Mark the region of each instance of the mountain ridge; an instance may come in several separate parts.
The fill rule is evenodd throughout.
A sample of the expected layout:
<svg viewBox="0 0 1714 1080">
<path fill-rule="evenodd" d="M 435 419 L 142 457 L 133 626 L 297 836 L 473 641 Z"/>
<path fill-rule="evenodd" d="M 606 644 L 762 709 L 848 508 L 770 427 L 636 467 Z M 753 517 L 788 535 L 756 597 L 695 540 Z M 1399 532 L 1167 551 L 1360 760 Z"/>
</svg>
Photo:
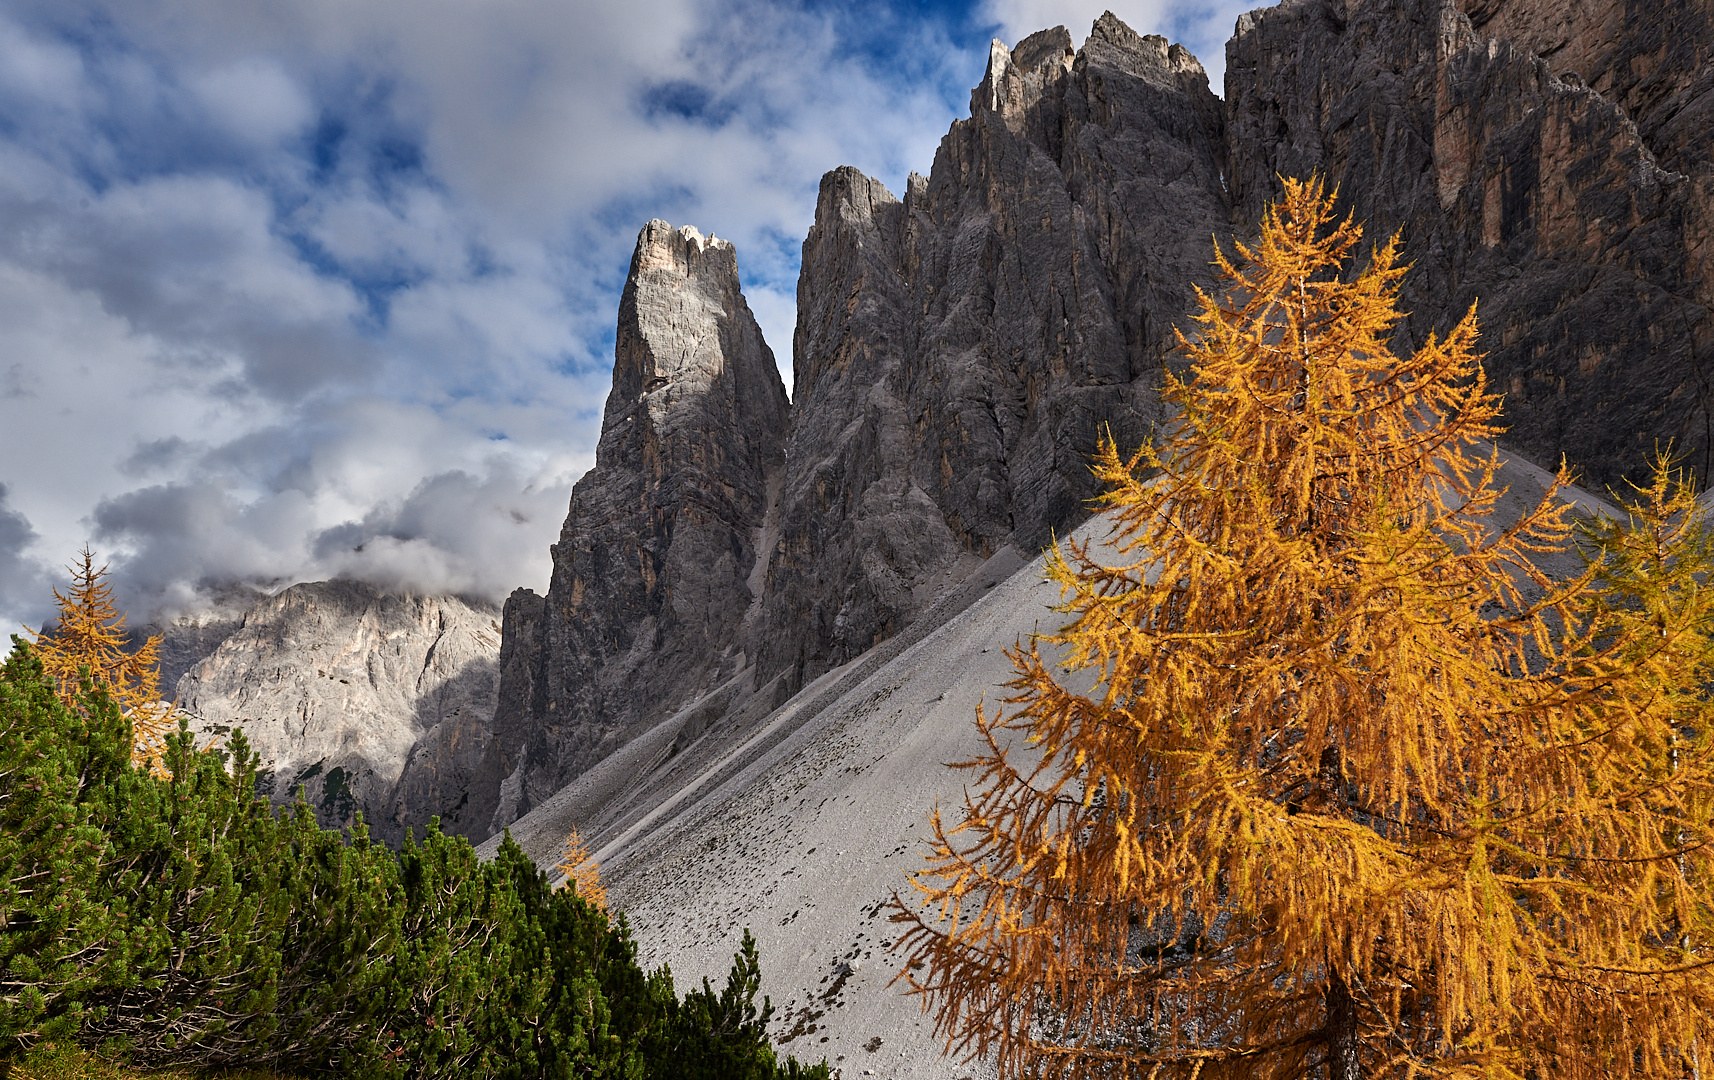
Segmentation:
<svg viewBox="0 0 1714 1080">
<path fill-rule="evenodd" d="M 201 730 L 216 732 L 240 727 L 263 761 L 259 782 L 276 804 L 288 801 L 301 786 L 323 825 L 350 827 L 360 812 L 377 835 L 397 844 L 407 826 L 423 827 L 428 819 L 397 802 L 401 775 L 424 746 L 438 747 L 438 787 L 429 788 L 455 821 L 472 765 L 471 752 L 485 746 L 493 709 L 500 637 L 495 609 L 451 597 L 386 592 L 358 581 L 335 580 L 295 585 L 258 601 L 230 628 L 222 627 L 219 645 L 177 680 L 176 697 Z M 427 801 L 406 791 L 408 805 Z"/>
</svg>

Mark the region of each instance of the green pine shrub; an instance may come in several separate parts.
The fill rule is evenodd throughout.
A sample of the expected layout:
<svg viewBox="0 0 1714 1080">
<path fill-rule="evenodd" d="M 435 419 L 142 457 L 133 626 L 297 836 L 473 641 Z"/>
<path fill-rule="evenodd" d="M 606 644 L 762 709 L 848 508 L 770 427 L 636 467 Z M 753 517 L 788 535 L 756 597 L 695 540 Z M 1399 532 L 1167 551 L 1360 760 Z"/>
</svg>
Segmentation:
<svg viewBox="0 0 1714 1080">
<path fill-rule="evenodd" d="M 509 836 L 492 862 L 479 861 L 468 841 L 431 828 L 396 853 L 370 840 L 360 820 L 349 836 L 319 827 L 306 804 L 278 814 L 255 791 L 257 759 L 238 732 L 223 753 L 198 752 L 185 728 L 167 740 L 164 776 L 131 765 L 131 727 L 105 691 L 87 685 L 75 709 L 61 704 L 32 650 L 17 639 L 0 675 L 0 1071 L 34 1045 L 73 1042 L 152 1067 L 204 1068 L 263 1067 L 296 1074 L 392 1080 L 462 1077 L 525 1080 L 583 1077 L 787 1080 L 826 1078 L 827 1067 L 778 1062 L 765 1034 L 772 1004 L 755 1007 L 760 965 L 748 933 L 721 995 L 704 985 L 678 999 L 668 969 L 644 973 L 622 914 L 614 921 L 567 890 L 555 891 Z"/>
<path fill-rule="evenodd" d="M 130 957 L 124 912 L 104 905 L 97 889 L 108 841 L 90 794 L 121 768 L 128 749 L 119 712 L 105 693 L 90 694 L 87 722 L 60 704 L 38 658 L 21 647 L 10 655 L 0 676 L 0 922 L 0 1038 L 13 1045 L 68 1036 L 84 1023 L 84 999 L 98 988 L 124 982 Z"/>
</svg>

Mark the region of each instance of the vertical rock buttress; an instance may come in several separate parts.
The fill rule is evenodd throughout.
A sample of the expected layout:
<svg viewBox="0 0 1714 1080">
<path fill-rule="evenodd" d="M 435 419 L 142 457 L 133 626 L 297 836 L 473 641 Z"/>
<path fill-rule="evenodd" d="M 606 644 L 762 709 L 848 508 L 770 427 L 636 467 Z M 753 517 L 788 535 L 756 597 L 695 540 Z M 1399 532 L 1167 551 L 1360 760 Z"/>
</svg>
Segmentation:
<svg viewBox="0 0 1714 1080">
<path fill-rule="evenodd" d="M 1226 228 L 1223 115 L 1197 59 L 1161 37 L 1138 35 L 1109 13 L 1098 20 L 1080 52 L 1063 26 L 1029 36 L 1011 50 L 996 40 L 984 80 L 972 93 L 970 118 L 956 122 L 939 147 L 929 177 L 911 176 L 902 200 L 853 168 L 825 175 L 803 257 L 794 348 L 794 413 L 778 545 L 770 563 L 761 658 L 765 677 L 784 670 L 799 685 L 904 628 L 967 566 L 1008 543 L 1032 555 L 1055 531 L 1081 519 L 1093 487 L 1087 463 L 1103 430 L 1133 449 L 1164 416 L 1157 393 L 1176 323 L 1192 308 L 1194 284 L 1208 282 L 1209 236 Z"/>
<path fill-rule="evenodd" d="M 521 589 L 505 605 L 499 698 L 492 741 L 481 764 L 469 817 L 472 836 L 497 831 L 652 723 L 746 668 L 753 658 L 744 630 L 769 494 L 783 467 L 789 403 L 774 359 L 741 293 L 733 244 L 655 219 L 640 234 L 619 309 L 613 385 L 606 404 L 595 467 L 576 484 L 559 542 L 552 547 L 553 572 L 545 598 Z"/>
</svg>

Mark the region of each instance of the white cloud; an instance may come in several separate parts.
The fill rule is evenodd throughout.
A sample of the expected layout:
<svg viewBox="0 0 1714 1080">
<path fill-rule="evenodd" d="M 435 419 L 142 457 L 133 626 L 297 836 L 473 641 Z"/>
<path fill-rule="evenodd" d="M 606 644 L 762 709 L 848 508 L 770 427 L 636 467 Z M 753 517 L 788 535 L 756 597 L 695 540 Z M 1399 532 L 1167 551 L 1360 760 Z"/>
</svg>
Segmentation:
<svg viewBox="0 0 1714 1080">
<path fill-rule="evenodd" d="M 250 57 L 225 64 L 191 78 L 190 83 L 194 93 L 212 119 L 235 137 L 267 145 L 299 133 L 315 119 L 312 104 L 290 75 L 277 63 L 265 57 Z"/>
<path fill-rule="evenodd" d="M 82 520 L 97 499 L 132 485 L 119 466 L 139 443 L 190 433 L 235 437 L 272 412 L 264 403 L 245 399 L 233 400 L 214 392 L 230 371 L 215 364 L 198 381 L 194 371 L 166 380 L 159 375 L 160 342 L 103 309 L 94 293 L 71 287 L 55 276 L 0 262 L 0 368 L 20 373 L 20 395 L 0 399 L 0 453 L 13 505 L 29 519 L 47 547 L 40 555 L 57 565 L 90 536 Z"/>
<path fill-rule="evenodd" d="M 547 584 L 535 542 L 544 524 L 557 529 L 565 514 L 575 465 L 569 460 L 554 462 L 532 477 L 522 476 L 508 459 L 495 458 L 481 474 L 455 470 L 426 478 L 402 500 L 388 500 L 358 521 L 343 523 L 317 535 L 313 549 L 318 563 L 331 574 L 356 577 L 388 586 L 497 597 L 522 584 L 542 590 Z"/>
<path fill-rule="evenodd" d="M 0 83 L 6 90 L 32 98 L 39 104 L 57 108 L 74 105 L 82 90 L 83 66 L 76 50 L 64 44 L 33 38 L 12 22 L 0 16 Z"/>
<path fill-rule="evenodd" d="M 518 585 L 546 586 L 544 548 L 563 518 L 573 480 L 592 462 L 587 455 L 555 455 L 466 437 L 459 425 L 442 422 L 429 410 L 372 398 L 349 403 L 308 431 L 257 431 L 227 445 L 203 448 L 178 476 L 103 500 L 91 515 L 95 542 L 121 554 L 127 598 L 139 603 L 180 603 L 235 580 L 277 585 L 342 575 L 360 577 L 390 587 L 500 597 Z"/>
</svg>

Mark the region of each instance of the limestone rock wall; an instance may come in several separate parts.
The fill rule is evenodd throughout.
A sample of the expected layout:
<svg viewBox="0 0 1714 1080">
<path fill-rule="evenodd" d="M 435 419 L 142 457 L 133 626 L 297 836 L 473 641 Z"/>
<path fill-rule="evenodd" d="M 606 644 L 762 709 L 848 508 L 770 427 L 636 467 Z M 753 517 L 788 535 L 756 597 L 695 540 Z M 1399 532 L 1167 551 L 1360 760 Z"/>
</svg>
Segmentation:
<svg viewBox="0 0 1714 1080">
<path fill-rule="evenodd" d="M 1705 477 L 1714 461 L 1709 365 L 1714 361 L 1711 139 L 1710 4 L 1679 0 L 1647 5 L 1601 0 L 1467 0 L 1468 13 L 1452 0 L 1290 0 L 1241 17 L 1228 49 L 1227 94 L 1230 181 L 1240 221 L 1254 221 L 1277 187 L 1276 175 L 1325 171 L 1376 238 L 1401 228 L 1413 270 L 1406 287 L 1407 347 L 1448 326 L 1478 300 L 1489 377 L 1505 394 L 1506 443 L 1545 464 L 1567 457 L 1597 490 L 1641 470 L 1657 444 L 1672 440 Z"/>
<path fill-rule="evenodd" d="M 1656 0 L 1622 3 L 1611 0 L 1461 0 L 1459 5 L 1479 36 L 1499 38 L 1540 58 L 1563 82 L 1585 85 L 1623 109 L 1664 168 L 1689 174 L 1708 161 L 1714 137 L 1714 68 L 1708 63 L 1714 51 L 1714 4 L 1707 0 Z"/>
<path fill-rule="evenodd" d="M 1063 26 L 1034 34 L 1011 49 L 995 41 L 986 75 L 972 95 L 970 118 L 956 122 L 941 144 L 928 177 L 911 176 L 902 200 L 853 168 L 836 169 L 823 178 L 798 286 L 793 418 L 778 536 L 764 599 L 763 675 L 787 670 L 796 685 L 855 656 L 904 627 L 966 568 L 1009 542 L 1032 552 L 1082 514 L 1093 489 L 1086 465 L 1101 429 L 1133 447 L 1163 418 L 1157 391 L 1175 322 L 1191 304 L 1193 283 L 1208 281 L 1208 236 L 1226 227 L 1223 115 L 1196 58 L 1162 38 L 1139 36 L 1110 14 L 1098 21 L 1080 52 Z"/>
<path fill-rule="evenodd" d="M 200 718 L 199 729 L 241 729 L 264 763 L 261 785 L 277 804 L 288 801 L 301 785 L 323 825 L 349 826 L 360 811 L 378 836 L 396 841 L 406 824 L 424 825 L 427 816 L 399 813 L 394 795 L 401 774 L 419 746 L 449 743 L 461 751 L 468 772 L 470 743 L 484 743 L 493 712 L 501 631 L 492 608 L 454 598 L 383 594 L 371 586 L 349 580 L 299 584 L 254 605 L 211 654 L 190 668 L 176 684 L 179 703 Z M 446 754 L 440 772 L 449 778 L 456 770 L 458 754 Z"/>
</svg>

